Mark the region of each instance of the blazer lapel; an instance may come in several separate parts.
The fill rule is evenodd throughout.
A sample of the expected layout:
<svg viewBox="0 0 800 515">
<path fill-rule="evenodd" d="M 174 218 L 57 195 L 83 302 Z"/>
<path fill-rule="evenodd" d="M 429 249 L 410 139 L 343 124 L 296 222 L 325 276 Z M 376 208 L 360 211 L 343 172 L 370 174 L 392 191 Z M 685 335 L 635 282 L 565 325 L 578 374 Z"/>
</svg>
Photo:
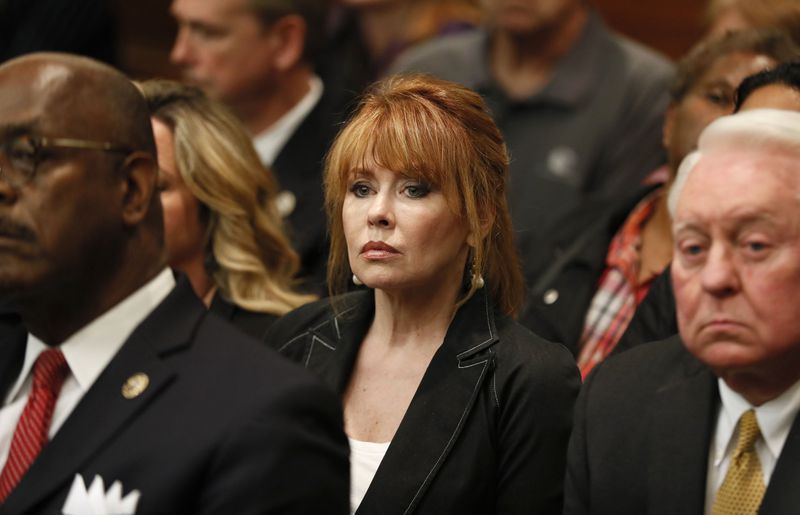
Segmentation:
<svg viewBox="0 0 800 515">
<path fill-rule="evenodd" d="M 305 366 L 313 371 L 338 394 L 343 395 L 353 370 L 360 346 L 374 317 L 374 293 L 371 289 L 350 293 L 341 300 L 338 313 L 321 324 L 311 328 L 309 332 L 311 337 L 304 359 Z"/>
<path fill-rule="evenodd" d="M 451 324 L 443 343 L 434 356 L 389 447 L 385 456 L 359 508 L 358 513 L 410 513 L 414 511 L 452 449 L 469 415 L 483 383 L 494 364 L 493 353 L 482 352 L 498 341 L 491 307 L 485 293 L 481 290 L 461 308 Z"/>
<path fill-rule="evenodd" d="M 715 423 L 715 408 L 718 403 L 718 391 L 715 377 L 697 361 L 687 353 L 684 362 L 684 376 L 676 382 L 665 387 L 657 393 L 654 402 L 649 456 L 643 456 L 648 462 L 648 514 L 702 514 L 704 510 L 708 455 L 711 436 Z"/>
<path fill-rule="evenodd" d="M 163 354 L 176 351 L 187 345 L 206 310 L 192 292 L 188 281 L 183 280 L 167 298 L 132 334 L 75 408 L 51 441 L 43 450 L 1 509 L 1 513 L 26 513 L 39 502 L 60 488 L 65 488 L 75 475 L 94 455 L 108 444 L 130 419 L 145 409 L 172 380 L 176 372 L 160 359 Z M 122 387 L 131 376 L 139 373 L 146 374 L 150 382 L 140 395 L 129 399 L 122 395 Z"/>
<path fill-rule="evenodd" d="M 789 434 L 776 464 L 759 511 L 759 515 L 777 515 L 796 512 L 800 503 L 800 461 L 800 416 L 796 416 Z"/>
</svg>

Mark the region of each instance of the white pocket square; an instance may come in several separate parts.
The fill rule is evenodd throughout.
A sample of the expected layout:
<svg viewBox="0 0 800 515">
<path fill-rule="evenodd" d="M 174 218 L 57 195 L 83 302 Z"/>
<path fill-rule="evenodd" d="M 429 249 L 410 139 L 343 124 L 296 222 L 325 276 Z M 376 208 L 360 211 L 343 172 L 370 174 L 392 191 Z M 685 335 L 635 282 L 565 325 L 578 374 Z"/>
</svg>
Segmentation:
<svg viewBox="0 0 800 515">
<path fill-rule="evenodd" d="M 130 491 L 123 499 L 122 494 L 122 485 L 118 480 L 111 484 L 110 488 L 106 492 L 103 479 L 96 474 L 88 490 L 81 474 L 76 474 L 62 511 L 63 515 L 134 515 L 141 493 L 137 490 Z"/>
</svg>

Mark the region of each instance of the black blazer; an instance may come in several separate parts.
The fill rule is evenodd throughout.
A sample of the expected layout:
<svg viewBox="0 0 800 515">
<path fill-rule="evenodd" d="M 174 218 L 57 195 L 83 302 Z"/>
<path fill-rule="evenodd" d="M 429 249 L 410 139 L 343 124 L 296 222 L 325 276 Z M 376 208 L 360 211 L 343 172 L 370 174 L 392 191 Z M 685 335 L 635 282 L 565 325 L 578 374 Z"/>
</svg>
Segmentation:
<svg viewBox="0 0 800 515">
<path fill-rule="evenodd" d="M 571 437 L 565 491 L 565 514 L 666 515 L 702 515 L 704 511 L 709 446 L 720 400 L 715 375 L 685 350 L 679 336 L 637 347 L 603 362 L 591 373 L 580 395 L 576 406 L 574 431 Z M 796 513 L 800 499 L 800 424 L 796 417 L 769 484 L 759 514 L 770 515 Z"/>
<path fill-rule="evenodd" d="M 525 263 L 526 284 L 528 288 L 528 300 L 518 322 L 544 338 L 563 343 L 576 357 L 587 311 L 598 287 L 598 283 L 606 267 L 606 259 L 611 241 L 634 208 L 654 188 L 647 188 L 622 201 L 596 200 L 585 205 L 562 219 L 549 230 L 550 238 L 547 242 L 520 248 Z"/>
<path fill-rule="evenodd" d="M 133 332 L 0 508 L 1 514 L 60 513 L 76 473 L 81 473 L 88 486 L 96 474 L 102 476 L 107 489 L 114 480 L 122 481 L 124 495 L 134 488 L 141 492 L 137 514 L 284 514 L 349 513 L 347 446 L 338 401 L 320 383 L 270 350 L 208 313 L 185 279 Z M 27 332 L 19 326 L 0 332 L 0 383 L 4 395 L 19 373 Z M 120 389 L 136 372 L 148 375 L 150 384 L 139 396 L 126 400 Z"/>
<path fill-rule="evenodd" d="M 213 298 L 209 310 L 213 313 L 222 318 L 245 333 L 263 342 L 266 333 L 269 328 L 279 317 L 275 315 L 267 313 L 250 311 L 225 299 L 217 292 Z"/>
<path fill-rule="evenodd" d="M 562 346 L 544 341 L 506 317 L 495 314 L 485 293 L 481 290 L 458 311 L 439 350 L 435 354 L 359 508 L 357 514 L 407 513 L 444 514 L 477 514 L 498 513 L 553 514 L 561 512 L 565 449 L 571 425 L 573 403 L 579 386 L 579 377 L 572 357 Z M 374 293 L 369 289 L 339 297 L 340 313 L 334 316 L 329 298 L 297 309 L 274 324 L 268 335 L 270 343 L 278 345 L 281 352 L 304 364 L 341 395 L 345 391 L 361 344 L 374 316 Z"/>
</svg>

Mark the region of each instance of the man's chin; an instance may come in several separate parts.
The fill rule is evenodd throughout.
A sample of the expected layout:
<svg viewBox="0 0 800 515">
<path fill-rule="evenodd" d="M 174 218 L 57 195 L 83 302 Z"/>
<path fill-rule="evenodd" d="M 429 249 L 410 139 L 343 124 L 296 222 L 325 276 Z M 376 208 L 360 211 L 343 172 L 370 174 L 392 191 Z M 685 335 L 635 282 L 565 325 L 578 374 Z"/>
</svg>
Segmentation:
<svg viewBox="0 0 800 515">
<path fill-rule="evenodd" d="M 0 306 L 14 305 L 22 302 L 35 296 L 35 292 L 41 289 L 36 285 L 41 285 L 42 283 L 38 274 L 30 268 L 26 271 L 22 272 L 16 272 L 10 267 L 4 267 L 0 263 Z"/>
<path fill-rule="evenodd" d="M 754 350 L 750 344 L 736 340 L 717 340 L 713 342 L 707 343 L 700 349 L 689 349 L 696 357 L 719 375 L 746 369 L 752 367 L 757 364 L 757 357 L 752 354 Z"/>
</svg>

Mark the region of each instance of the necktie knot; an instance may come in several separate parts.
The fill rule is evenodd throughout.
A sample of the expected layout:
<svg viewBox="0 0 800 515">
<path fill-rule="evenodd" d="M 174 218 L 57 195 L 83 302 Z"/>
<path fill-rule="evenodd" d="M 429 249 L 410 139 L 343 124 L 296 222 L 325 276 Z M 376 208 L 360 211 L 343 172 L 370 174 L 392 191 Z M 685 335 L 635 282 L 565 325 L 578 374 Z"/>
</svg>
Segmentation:
<svg viewBox="0 0 800 515">
<path fill-rule="evenodd" d="M 737 458 L 745 452 L 753 450 L 756 441 L 760 435 L 760 431 L 754 410 L 751 409 L 742 414 L 739 421 L 739 435 L 733 457 Z"/>
<path fill-rule="evenodd" d="M 56 396 L 58 396 L 58 392 L 69 371 L 68 365 L 62 352 L 60 349 L 51 348 L 44 351 L 38 356 L 33 368 L 33 388 L 54 391 Z"/>
</svg>

